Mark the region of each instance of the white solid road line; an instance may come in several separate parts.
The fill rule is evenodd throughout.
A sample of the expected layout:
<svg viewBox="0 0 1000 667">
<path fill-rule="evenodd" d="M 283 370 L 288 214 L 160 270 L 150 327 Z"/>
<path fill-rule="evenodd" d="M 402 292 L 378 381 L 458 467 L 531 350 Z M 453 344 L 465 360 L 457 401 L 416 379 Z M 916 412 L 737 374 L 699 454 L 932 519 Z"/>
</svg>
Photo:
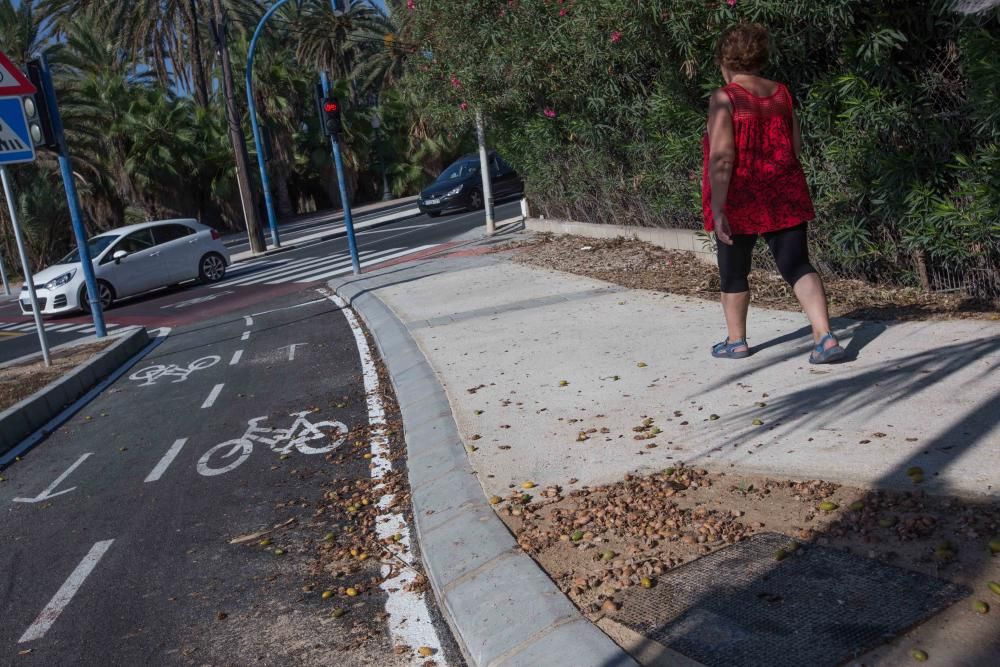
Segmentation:
<svg viewBox="0 0 1000 667">
<path fill-rule="evenodd" d="M 379 587 L 386 593 L 385 611 L 389 616 L 387 623 L 394 644 L 405 644 L 411 646 L 426 646 L 436 650 L 435 660 L 438 667 L 448 667 L 441 649 L 441 643 L 431 619 L 425 593 L 408 590 L 408 585 L 416 579 L 416 571 L 409 567 L 398 568 L 386 562 L 381 568 L 383 580 Z M 392 470 L 384 409 L 377 370 L 364 332 L 350 306 L 335 294 L 320 288 L 321 292 L 341 309 L 351 328 L 360 356 L 370 425 L 371 477 L 378 481 Z M 377 503 L 381 512 L 374 523 L 378 537 L 390 544 L 389 538 L 398 534 L 401 538 L 396 542 L 401 548 L 392 552 L 403 562 L 409 564 L 411 549 L 409 527 L 403 515 L 391 509 L 394 494 L 383 494 Z M 384 488 L 381 482 L 375 489 Z"/>
<path fill-rule="evenodd" d="M 237 349 L 234 353 L 228 365 L 235 365 L 239 362 L 241 358 L 243 353 L 243 349 Z"/>
<path fill-rule="evenodd" d="M 213 406 L 221 391 L 224 386 L 224 383 L 214 385 L 209 395 L 204 402 L 201 407 L 203 409 L 209 408 Z"/>
<path fill-rule="evenodd" d="M 176 440 L 168 450 L 150 473 L 144 480 L 146 483 L 158 481 L 166 470 L 176 457 L 186 442 L 188 438 L 181 438 Z"/>
<path fill-rule="evenodd" d="M 97 542 L 78 565 L 47 605 L 19 639 L 19 643 L 25 643 L 42 638 L 58 618 L 77 592 L 87 577 L 93 570 L 115 540 L 111 539 Z"/>
</svg>

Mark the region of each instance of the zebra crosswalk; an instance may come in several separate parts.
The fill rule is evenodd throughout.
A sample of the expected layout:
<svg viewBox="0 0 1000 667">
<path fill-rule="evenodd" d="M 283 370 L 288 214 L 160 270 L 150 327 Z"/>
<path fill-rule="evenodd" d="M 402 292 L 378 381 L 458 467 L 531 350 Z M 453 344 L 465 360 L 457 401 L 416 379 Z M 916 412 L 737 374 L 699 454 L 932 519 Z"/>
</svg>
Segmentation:
<svg viewBox="0 0 1000 667">
<path fill-rule="evenodd" d="M 350 256 L 346 251 L 330 255 L 292 259 L 277 257 L 270 259 L 260 259 L 234 265 L 223 280 L 212 285 L 212 289 L 228 288 L 234 286 L 269 285 L 292 283 L 308 283 L 326 280 L 342 274 L 349 273 L 352 269 Z M 431 244 L 415 247 L 385 249 L 360 253 L 359 260 L 362 268 L 433 248 L 439 244 Z"/>
<path fill-rule="evenodd" d="M 47 332 L 69 333 L 82 334 L 92 334 L 96 332 L 93 324 L 70 323 L 53 323 L 46 322 L 44 326 Z M 0 323 L 0 332 L 28 332 L 34 330 L 35 326 L 33 321 L 26 322 L 6 323 Z M 109 333 L 123 329 L 125 325 L 110 323 L 106 323 L 106 328 Z"/>
</svg>

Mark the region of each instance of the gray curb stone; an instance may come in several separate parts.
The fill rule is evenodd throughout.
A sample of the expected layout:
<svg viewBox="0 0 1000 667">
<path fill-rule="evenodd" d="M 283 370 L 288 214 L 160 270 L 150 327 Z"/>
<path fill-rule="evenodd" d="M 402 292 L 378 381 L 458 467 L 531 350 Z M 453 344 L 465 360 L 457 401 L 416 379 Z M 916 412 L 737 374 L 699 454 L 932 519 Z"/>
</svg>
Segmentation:
<svg viewBox="0 0 1000 667">
<path fill-rule="evenodd" d="M 375 274 L 370 277 L 345 277 L 328 283 L 365 321 L 392 379 L 403 420 L 416 533 L 428 577 L 442 611 L 469 663 L 477 667 L 533 667 L 537 665 L 584 667 L 635 667 L 637 663 L 581 614 L 531 558 L 519 549 L 515 540 L 489 504 L 469 462 L 445 392 L 434 371 L 403 323 L 372 291 L 395 277 Z"/>
<path fill-rule="evenodd" d="M 0 455 L 4 454 L 47 423 L 67 406 L 84 394 L 141 350 L 150 341 L 145 328 L 137 328 L 122 335 L 108 347 L 74 370 L 0 413 Z M 25 358 L 17 359 L 2 365 L 6 366 L 29 361 L 35 357 L 41 357 L 39 353 Z M 87 340 L 57 347 L 53 351 L 61 350 L 81 343 L 90 343 L 95 341 Z"/>
</svg>

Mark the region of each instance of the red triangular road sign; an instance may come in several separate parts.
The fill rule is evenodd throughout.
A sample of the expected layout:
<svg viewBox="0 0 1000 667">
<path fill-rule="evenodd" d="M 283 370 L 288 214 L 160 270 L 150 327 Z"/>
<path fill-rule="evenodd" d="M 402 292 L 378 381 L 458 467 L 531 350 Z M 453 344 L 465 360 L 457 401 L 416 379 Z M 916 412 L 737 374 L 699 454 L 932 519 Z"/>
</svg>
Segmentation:
<svg viewBox="0 0 1000 667">
<path fill-rule="evenodd" d="M 0 97 L 30 95 L 36 93 L 36 89 L 18 67 L 17 67 L 0 51 Z"/>
</svg>

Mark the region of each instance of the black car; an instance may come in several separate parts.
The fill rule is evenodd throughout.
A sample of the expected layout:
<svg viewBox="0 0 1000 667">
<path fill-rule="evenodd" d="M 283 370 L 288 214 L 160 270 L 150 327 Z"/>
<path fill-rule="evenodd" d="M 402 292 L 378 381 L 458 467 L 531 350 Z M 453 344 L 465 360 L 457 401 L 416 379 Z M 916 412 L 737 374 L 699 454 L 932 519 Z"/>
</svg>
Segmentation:
<svg viewBox="0 0 1000 667">
<path fill-rule="evenodd" d="M 420 211 L 433 217 L 450 210 L 476 210 L 483 207 L 482 179 L 480 169 L 480 160 L 478 154 L 470 154 L 460 158 L 443 171 L 434 182 L 421 192 L 418 204 Z M 523 182 L 517 174 L 504 160 L 494 153 L 490 153 L 488 157 L 491 173 L 491 182 L 494 200 L 500 200 L 523 194 Z"/>
</svg>

